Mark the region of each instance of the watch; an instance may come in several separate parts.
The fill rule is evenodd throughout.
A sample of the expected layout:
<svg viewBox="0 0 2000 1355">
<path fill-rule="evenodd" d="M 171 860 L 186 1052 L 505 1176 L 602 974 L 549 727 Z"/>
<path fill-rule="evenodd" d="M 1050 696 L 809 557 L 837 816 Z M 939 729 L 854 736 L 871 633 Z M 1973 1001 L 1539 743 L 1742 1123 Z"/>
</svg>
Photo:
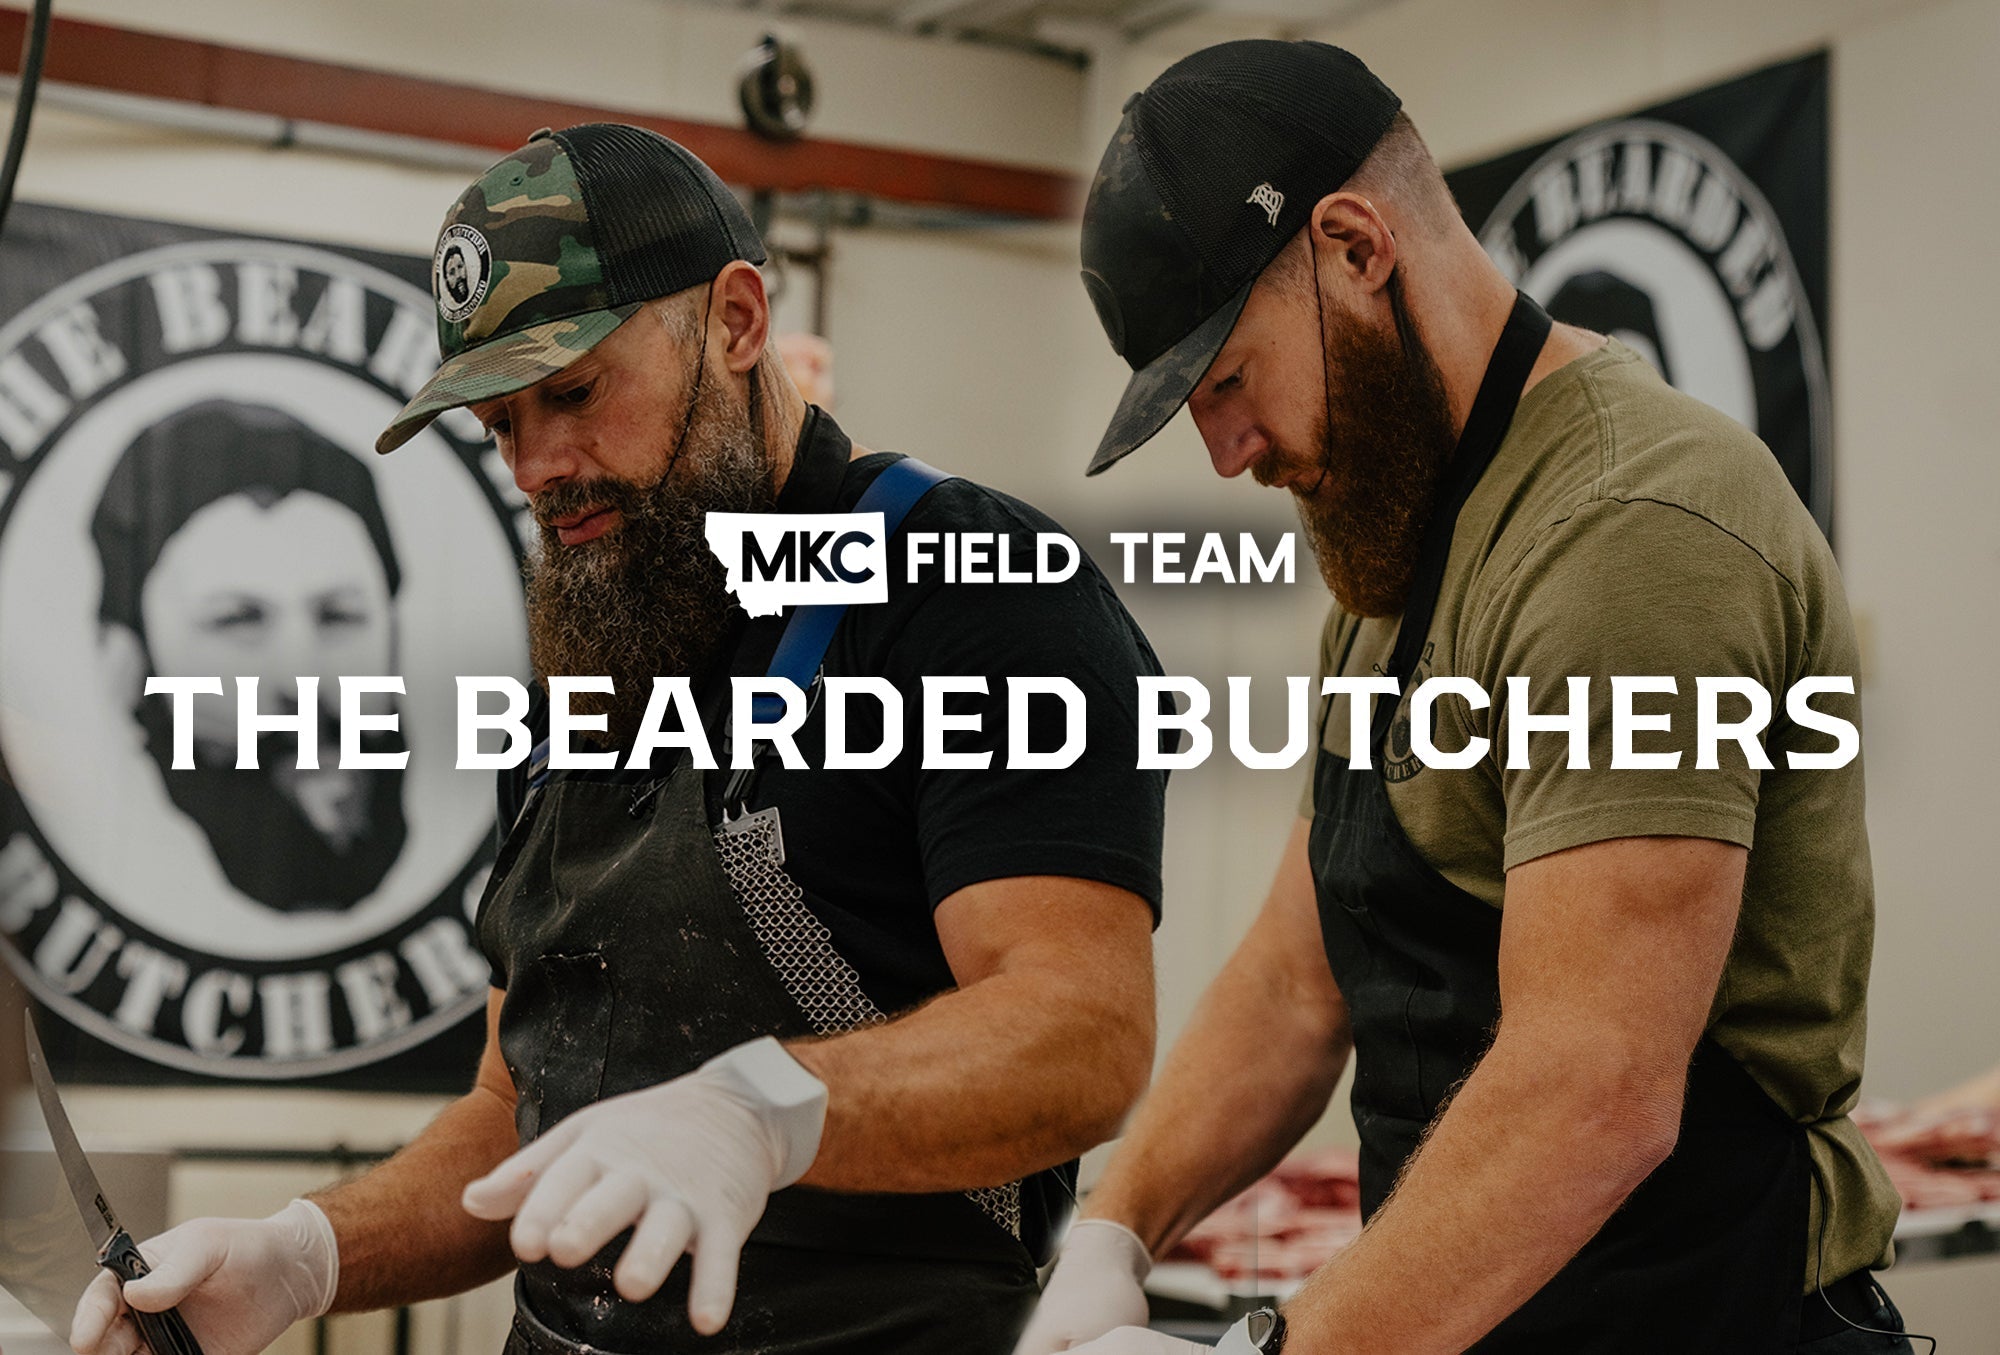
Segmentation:
<svg viewBox="0 0 2000 1355">
<path fill-rule="evenodd" d="M 1216 1355 L 1278 1355 L 1282 1350 L 1286 1332 L 1286 1323 L 1281 1313 L 1273 1306 L 1253 1311 L 1229 1331 L 1216 1349 Z"/>
</svg>

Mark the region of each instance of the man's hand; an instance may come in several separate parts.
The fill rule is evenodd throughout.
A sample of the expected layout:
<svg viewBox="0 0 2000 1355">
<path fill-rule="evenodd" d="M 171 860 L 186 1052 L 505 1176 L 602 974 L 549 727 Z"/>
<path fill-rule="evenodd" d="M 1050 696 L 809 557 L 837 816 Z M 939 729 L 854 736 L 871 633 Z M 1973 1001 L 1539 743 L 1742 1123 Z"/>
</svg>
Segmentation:
<svg viewBox="0 0 2000 1355">
<path fill-rule="evenodd" d="M 1214 1355 L 1216 1348 L 1179 1340 L 1142 1327 L 1126 1326 L 1112 1331 L 1104 1336 L 1085 1345 L 1073 1348 L 1077 1355 Z"/>
<path fill-rule="evenodd" d="M 1149 1309 L 1142 1284 L 1152 1265 L 1143 1242 L 1126 1227 L 1106 1219 L 1082 1219 L 1071 1226 L 1059 1259 L 1034 1314 L 1013 1355 L 1052 1355 L 1073 1350 L 1115 1329 L 1145 1323 Z"/>
<path fill-rule="evenodd" d="M 126 1306 L 153 1313 L 177 1307 L 207 1355 L 257 1355 L 295 1322 L 325 1314 L 332 1301 L 339 1273 L 335 1235 L 323 1212 L 309 1201 L 298 1200 L 264 1220 L 203 1218 L 176 1227 L 140 1246 L 152 1273 L 123 1286 L 109 1271 L 100 1272 L 79 1301 L 70 1333 L 71 1347 L 82 1355 L 131 1355 L 142 1348 L 138 1330 L 126 1315 Z"/>
<path fill-rule="evenodd" d="M 688 1314 L 695 1330 L 710 1336 L 723 1328 L 733 1305 L 739 1254 L 772 1193 L 804 1176 L 817 1154 L 826 1112 L 827 1088 L 768 1036 L 730 1050 L 688 1076 L 586 1107 L 464 1189 L 465 1211 L 487 1221 L 514 1218 L 510 1236 L 515 1255 L 524 1262 L 552 1261 L 567 1268 L 584 1264 L 628 1226 L 637 1225 L 614 1270 L 615 1288 L 629 1302 L 654 1295 L 685 1251 L 694 1255 Z"/>
</svg>

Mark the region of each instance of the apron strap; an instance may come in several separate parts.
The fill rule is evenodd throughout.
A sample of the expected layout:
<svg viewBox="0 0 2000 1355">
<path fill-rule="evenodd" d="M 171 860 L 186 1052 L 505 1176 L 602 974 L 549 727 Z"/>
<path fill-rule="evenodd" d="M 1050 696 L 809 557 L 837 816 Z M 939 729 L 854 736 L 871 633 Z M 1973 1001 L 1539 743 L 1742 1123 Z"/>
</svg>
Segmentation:
<svg viewBox="0 0 2000 1355">
<path fill-rule="evenodd" d="M 1491 358 L 1439 490 L 1438 499 L 1424 533 L 1396 643 L 1387 671 L 1402 690 L 1414 673 L 1427 638 L 1459 513 L 1505 438 L 1528 378 L 1553 327 L 1550 317 L 1533 298 L 1518 290 L 1515 303 Z M 1379 750 L 1401 702 L 1401 697 L 1378 698 L 1370 741 Z"/>
<path fill-rule="evenodd" d="M 802 691 L 813 691 L 833 638 L 849 606 L 845 602 L 802 605 L 793 609 L 766 672 L 767 677 L 787 679 Z M 907 456 L 881 471 L 850 511 L 857 513 L 882 512 L 885 541 L 894 538 L 909 511 L 933 488 L 954 476 Z M 725 808 L 747 803 L 763 754 L 760 742 L 751 766 L 734 771 L 724 793 Z M 783 715 L 784 699 L 772 693 L 753 697 L 752 712 L 759 722 L 773 721 Z"/>
</svg>

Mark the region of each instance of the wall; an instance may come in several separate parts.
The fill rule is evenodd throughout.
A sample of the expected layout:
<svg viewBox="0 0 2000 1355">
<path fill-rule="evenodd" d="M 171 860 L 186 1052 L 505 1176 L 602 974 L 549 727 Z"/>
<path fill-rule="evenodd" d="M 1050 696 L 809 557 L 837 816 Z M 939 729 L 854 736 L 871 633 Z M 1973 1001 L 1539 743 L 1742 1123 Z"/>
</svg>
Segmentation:
<svg viewBox="0 0 2000 1355">
<path fill-rule="evenodd" d="M 311 4 L 271 5 L 255 0 L 210 0 L 166 6 L 147 0 L 64 0 L 63 16 L 513 92 L 740 126 L 735 73 L 744 54 L 773 26 L 774 17 L 739 8 L 656 0 L 565 0 L 558 10 L 534 0 L 438 0 L 414 5 L 391 0 L 332 0 Z M 989 46 L 951 45 L 787 15 L 781 26 L 802 41 L 818 76 L 815 135 L 1032 165 L 1068 166 L 1076 133 L 1078 74 L 1066 64 Z"/>
</svg>

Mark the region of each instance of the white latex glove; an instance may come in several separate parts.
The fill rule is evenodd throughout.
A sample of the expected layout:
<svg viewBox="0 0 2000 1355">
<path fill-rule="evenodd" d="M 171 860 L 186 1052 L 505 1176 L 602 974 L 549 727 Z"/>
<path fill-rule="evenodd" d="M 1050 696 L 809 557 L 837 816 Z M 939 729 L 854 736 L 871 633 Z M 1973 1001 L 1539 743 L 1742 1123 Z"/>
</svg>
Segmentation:
<svg viewBox="0 0 2000 1355">
<path fill-rule="evenodd" d="M 83 1355 L 132 1355 L 143 1348 L 136 1326 L 125 1315 L 126 1305 L 152 1313 L 176 1306 L 207 1355 L 258 1355 L 295 1322 L 324 1315 L 333 1301 L 338 1279 L 337 1243 L 330 1223 L 317 1204 L 296 1199 L 284 1209 L 263 1220 L 204 1218 L 181 1224 L 140 1245 L 152 1271 L 121 1288 L 114 1274 L 101 1271 L 78 1302 L 69 1338 L 72 1348 Z"/>
<path fill-rule="evenodd" d="M 637 1225 L 613 1271 L 617 1293 L 634 1303 L 654 1295 L 685 1251 L 694 1255 L 688 1314 L 696 1331 L 711 1335 L 723 1328 L 733 1305 L 739 1256 L 771 1193 L 803 1177 L 817 1155 L 826 1114 L 827 1088 L 768 1036 L 734 1048 L 690 1074 L 655 1087 L 615 1097 L 577 1112 L 464 1190 L 463 1205 L 476 1218 L 514 1221 L 510 1234 L 513 1251 L 524 1263 L 548 1259 L 563 1267 L 581 1266 L 628 1226 Z"/>
<path fill-rule="evenodd" d="M 1126 1227 L 1108 1219 L 1080 1219 L 1071 1225 L 1060 1254 L 1031 1321 L 1016 1346 L 1013 1355 L 1055 1355 L 1072 1350 L 1117 1328 L 1141 1325 L 1147 1320 L 1149 1306 L 1142 1286 L 1153 1264 L 1144 1243 Z"/>
<path fill-rule="evenodd" d="M 1141 1327 L 1125 1326 L 1112 1331 L 1096 1340 L 1073 1348 L 1080 1355 L 1217 1355 L 1220 1349 L 1177 1339 Z"/>
</svg>

